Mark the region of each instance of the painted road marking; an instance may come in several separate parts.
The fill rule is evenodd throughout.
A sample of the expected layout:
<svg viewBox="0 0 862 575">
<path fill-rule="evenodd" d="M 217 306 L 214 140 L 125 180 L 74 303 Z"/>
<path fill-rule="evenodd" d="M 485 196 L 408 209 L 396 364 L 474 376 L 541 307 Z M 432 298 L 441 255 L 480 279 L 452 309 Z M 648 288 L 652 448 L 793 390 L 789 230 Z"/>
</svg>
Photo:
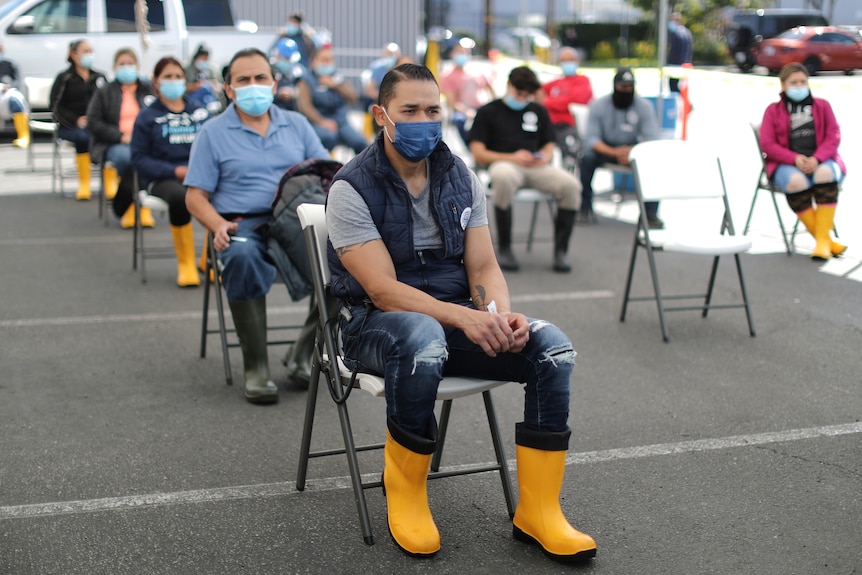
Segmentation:
<svg viewBox="0 0 862 575">
<path fill-rule="evenodd" d="M 0 507 L 0 520 L 18 519 L 110 511 L 118 511 L 176 505 L 296 495 L 295 481 L 274 483 L 106 498 L 73 501 L 7 506 Z M 744 435 L 594 451 L 568 454 L 567 465 L 582 465 L 748 447 L 862 433 L 862 421 L 854 423 Z M 305 490 L 314 492 L 353 489 L 349 476 L 309 480 Z M 443 468 L 445 470 L 466 470 L 490 465 L 484 463 Z M 379 472 L 363 475 L 364 482 L 379 479 Z M 515 459 L 507 461 L 509 469 L 515 472 Z"/>
</svg>

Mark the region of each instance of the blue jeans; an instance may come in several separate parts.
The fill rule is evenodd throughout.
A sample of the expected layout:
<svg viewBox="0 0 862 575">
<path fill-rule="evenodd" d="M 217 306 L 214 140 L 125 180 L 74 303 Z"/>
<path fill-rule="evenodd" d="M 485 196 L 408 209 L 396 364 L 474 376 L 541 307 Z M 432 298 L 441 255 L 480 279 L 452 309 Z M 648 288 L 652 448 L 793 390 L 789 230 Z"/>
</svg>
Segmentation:
<svg viewBox="0 0 862 575">
<path fill-rule="evenodd" d="M 774 185 L 786 193 L 788 185 L 792 176 L 796 174 L 799 174 L 806 178 L 811 188 L 815 183 L 811 175 L 806 174 L 793 165 L 781 164 L 775 170 L 772 177 Z M 839 165 L 833 160 L 827 160 L 820 165 L 829 168 L 834 174 L 834 181 L 840 184 L 843 180 L 845 175 L 843 174 Z"/>
<path fill-rule="evenodd" d="M 119 144 L 112 144 L 106 149 L 104 160 L 112 163 L 120 175 L 124 174 L 131 163 L 131 156 L 130 145 L 121 143 Z"/>
<path fill-rule="evenodd" d="M 73 143 L 77 154 L 89 153 L 90 144 L 90 134 L 87 130 L 77 127 L 73 128 L 61 125 L 59 125 L 57 134 L 59 138 Z"/>
<path fill-rule="evenodd" d="M 433 411 L 439 382 L 443 376 L 460 376 L 526 383 L 525 394 L 524 421 L 529 428 L 545 432 L 561 432 L 567 430 L 571 378 L 575 355 L 571 342 L 557 327 L 543 320 L 530 319 L 530 340 L 523 351 L 490 357 L 458 329 L 444 327 L 432 317 L 414 312 L 385 312 L 372 308 L 370 312 L 363 306 L 350 307 L 353 318 L 349 322 L 342 319 L 342 333 L 346 366 L 351 369 L 358 366 L 361 371 L 384 376 L 388 416 L 403 429 L 424 437 L 434 415 Z"/>
<path fill-rule="evenodd" d="M 337 145 L 341 143 L 351 149 L 357 154 L 363 150 L 367 145 L 366 139 L 346 121 L 338 123 L 338 131 L 334 132 L 317 125 L 312 125 L 325 148 L 330 151 Z"/>
<path fill-rule="evenodd" d="M 254 229 L 270 220 L 268 216 L 238 220 L 238 229 L 228 247 L 217 255 L 223 265 L 222 278 L 228 301 L 233 302 L 252 300 L 267 294 L 276 276 L 276 268 L 266 257 L 266 241 L 263 235 Z"/>
</svg>

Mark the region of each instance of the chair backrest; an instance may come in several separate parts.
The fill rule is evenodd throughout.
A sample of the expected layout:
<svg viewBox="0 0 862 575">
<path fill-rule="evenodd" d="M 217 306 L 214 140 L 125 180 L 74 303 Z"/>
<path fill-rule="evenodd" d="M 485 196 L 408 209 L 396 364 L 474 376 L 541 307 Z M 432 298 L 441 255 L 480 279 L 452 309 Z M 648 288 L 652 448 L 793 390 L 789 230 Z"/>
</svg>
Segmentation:
<svg viewBox="0 0 862 575">
<path fill-rule="evenodd" d="M 589 105 L 572 103 L 568 107 L 570 113 L 573 117 L 575 121 L 575 125 L 579 135 L 583 139 L 586 133 L 588 117 Z"/>
<path fill-rule="evenodd" d="M 313 253 L 317 261 L 313 268 L 317 268 L 323 280 L 323 285 L 328 287 L 330 280 L 330 272 L 328 264 L 327 253 L 328 233 L 325 212 L 325 206 L 320 204 L 311 204 L 305 203 L 297 206 L 297 213 L 303 230 L 313 229 L 315 250 L 309 241 L 309 251 Z"/>
<path fill-rule="evenodd" d="M 632 149 L 630 157 L 635 179 L 636 188 L 644 201 L 659 201 L 665 199 L 692 199 L 725 198 L 726 191 L 719 158 L 712 150 L 691 142 L 679 140 L 656 140 L 638 144 Z"/>
<path fill-rule="evenodd" d="M 761 170 L 759 176 L 759 186 L 762 188 L 771 189 L 771 184 L 769 181 L 767 174 L 766 156 L 762 149 L 759 136 L 760 126 L 755 123 L 750 124 L 755 142 L 757 151 L 761 160 Z"/>
</svg>

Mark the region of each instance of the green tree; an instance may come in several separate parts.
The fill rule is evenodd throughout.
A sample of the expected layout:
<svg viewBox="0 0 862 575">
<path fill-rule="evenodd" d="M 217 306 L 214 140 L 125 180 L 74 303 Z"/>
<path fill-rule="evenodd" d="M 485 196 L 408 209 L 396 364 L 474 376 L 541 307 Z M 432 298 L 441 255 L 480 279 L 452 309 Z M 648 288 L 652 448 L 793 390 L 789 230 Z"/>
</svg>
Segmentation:
<svg viewBox="0 0 862 575">
<path fill-rule="evenodd" d="M 765 8 L 770 7 L 775 4 L 775 0 L 668 0 L 669 4 L 669 11 L 678 11 L 684 14 L 685 17 L 690 17 L 690 14 L 695 12 L 702 15 L 708 13 L 727 7 L 746 8 Z M 632 6 L 639 8 L 646 13 L 653 15 L 657 15 L 659 11 L 659 0 L 630 0 Z M 824 0 L 813 0 L 822 2 Z"/>
</svg>

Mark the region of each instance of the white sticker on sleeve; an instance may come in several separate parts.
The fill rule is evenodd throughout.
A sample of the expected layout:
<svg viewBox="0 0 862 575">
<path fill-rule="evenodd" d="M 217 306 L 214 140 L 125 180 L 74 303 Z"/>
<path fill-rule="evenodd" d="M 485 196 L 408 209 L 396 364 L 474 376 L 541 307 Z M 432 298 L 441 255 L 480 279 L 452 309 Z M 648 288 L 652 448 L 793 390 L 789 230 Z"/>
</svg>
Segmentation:
<svg viewBox="0 0 862 575">
<path fill-rule="evenodd" d="M 472 207 L 465 208 L 460 217 L 460 224 L 462 229 L 466 229 L 471 217 L 472 211 Z"/>
</svg>

